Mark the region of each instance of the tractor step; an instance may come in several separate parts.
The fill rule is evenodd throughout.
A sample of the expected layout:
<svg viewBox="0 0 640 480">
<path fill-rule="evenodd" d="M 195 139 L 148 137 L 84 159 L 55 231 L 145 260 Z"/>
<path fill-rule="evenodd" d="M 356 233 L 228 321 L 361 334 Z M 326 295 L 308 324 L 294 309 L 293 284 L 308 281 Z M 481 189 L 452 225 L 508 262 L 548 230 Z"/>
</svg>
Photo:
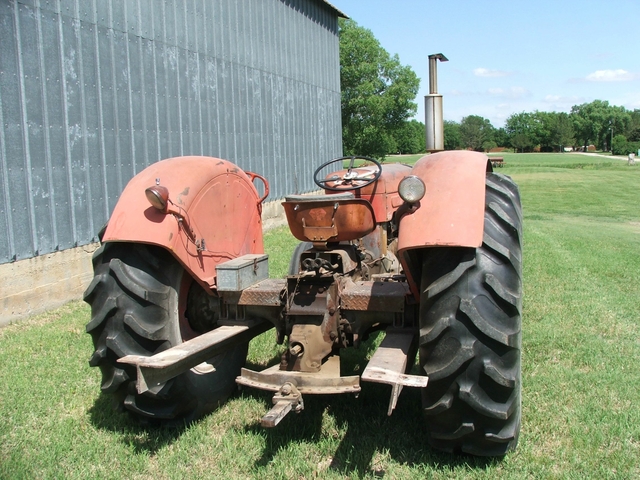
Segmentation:
<svg viewBox="0 0 640 480">
<path fill-rule="evenodd" d="M 391 415 L 396 406 L 399 395 L 404 386 L 422 388 L 427 386 L 429 377 L 405 374 L 409 360 L 413 361 L 415 350 L 415 335 L 410 332 L 399 332 L 389 331 L 368 363 L 361 377 L 362 381 L 388 384 L 392 386 L 391 395 L 387 414 Z"/>
<path fill-rule="evenodd" d="M 368 281 L 357 281 L 347 285 L 340 295 L 341 299 L 341 308 L 345 310 L 387 312 L 405 312 L 406 297 L 410 294 L 409 288 L 406 282 L 390 282 L 370 280 Z"/>
<path fill-rule="evenodd" d="M 221 326 L 181 344 L 151 356 L 128 355 L 119 359 L 118 363 L 134 365 L 137 371 L 136 386 L 138 393 L 142 394 L 150 389 L 163 383 L 231 348 L 242 343 L 246 343 L 256 336 L 270 329 L 274 325 L 267 321 L 251 321 L 231 326 Z"/>
</svg>

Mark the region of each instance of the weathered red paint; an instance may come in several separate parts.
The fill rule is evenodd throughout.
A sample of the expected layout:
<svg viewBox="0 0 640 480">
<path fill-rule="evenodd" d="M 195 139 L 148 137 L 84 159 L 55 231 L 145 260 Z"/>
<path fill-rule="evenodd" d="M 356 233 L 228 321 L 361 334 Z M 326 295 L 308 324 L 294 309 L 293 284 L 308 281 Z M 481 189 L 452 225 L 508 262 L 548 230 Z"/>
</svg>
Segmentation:
<svg viewBox="0 0 640 480">
<path fill-rule="evenodd" d="M 424 181 L 426 188 L 425 196 L 414 211 L 403 216 L 399 223 L 398 248 L 400 260 L 407 275 L 411 289 L 415 295 L 420 278 L 412 278 L 417 266 L 410 265 L 406 253 L 409 250 L 427 247 L 455 246 L 468 247 L 478 247 L 482 244 L 484 224 L 485 182 L 486 171 L 491 171 L 491 165 L 487 156 L 481 153 L 468 151 L 447 151 L 425 156 L 417 161 L 411 173 L 418 176 Z"/>
<path fill-rule="evenodd" d="M 203 287 L 215 288 L 215 268 L 219 263 L 249 253 L 264 253 L 260 211 L 262 200 L 252 182 L 252 178 L 234 164 L 225 160 L 210 157 L 188 156 L 163 160 L 148 167 L 133 178 L 122 193 L 111 217 L 103 238 L 103 242 L 112 241 L 137 242 L 157 245 L 168 249 Z M 163 213 L 151 206 L 145 195 L 145 190 L 157 182 L 168 189 L 170 202 L 168 212 L 179 211 L 195 234 L 195 241 L 204 240 L 204 250 L 200 251 L 187 233 L 187 229 L 179 224 L 178 217 L 169 213 Z"/>
</svg>

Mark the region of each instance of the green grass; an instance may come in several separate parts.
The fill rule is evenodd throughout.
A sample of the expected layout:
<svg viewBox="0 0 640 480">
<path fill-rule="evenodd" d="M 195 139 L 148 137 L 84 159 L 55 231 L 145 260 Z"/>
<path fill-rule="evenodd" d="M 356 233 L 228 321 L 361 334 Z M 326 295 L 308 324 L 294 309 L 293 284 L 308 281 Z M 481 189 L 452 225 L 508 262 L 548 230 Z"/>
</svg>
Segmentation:
<svg viewBox="0 0 640 480">
<path fill-rule="evenodd" d="M 276 430 L 261 429 L 258 421 L 271 405 L 271 394 L 245 389 L 212 415 L 187 428 L 175 430 L 141 428 L 126 415 L 112 412 L 109 399 L 99 394 L 99 371 L 88 368 L 92 340 L 83 330 L 90 314 L 87 306 L 79 302 L 0 330 L 0 478 L 382 478 L 640 478 L 640 435 L 640 217 L 640 169 L 609 159 L 567 154 L 504 154 L 506 166 L 498 171 L 511 175 L 521 185 L 525 235 L 523 347 L 523 423 L 518 449 L 503 460 L 487 460 L 438 454 L 426 447 L 418 392 L 407 387 L 401 394 L 398 408 L 390 418 L 386 416 L 389 386 L 364 384 L 361 396 L 306 397 L 304 413 L 289 416 Z M 272 277 L 286 274 L 290 253 L 297 242 L 282 228 L 265 235 Z M 249 361 L 262 366 L 278 358 L 271 331 L 252 342 Z M 355 364 L 364 362 L 368 348 L 352 352 Z"/>
</svg>

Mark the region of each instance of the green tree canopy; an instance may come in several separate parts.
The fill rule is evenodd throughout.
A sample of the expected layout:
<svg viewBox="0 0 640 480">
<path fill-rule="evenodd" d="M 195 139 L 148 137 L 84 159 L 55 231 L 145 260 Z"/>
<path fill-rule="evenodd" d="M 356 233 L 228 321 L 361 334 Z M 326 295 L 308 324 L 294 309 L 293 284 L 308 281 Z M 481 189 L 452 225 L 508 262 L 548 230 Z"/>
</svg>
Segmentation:
<svg viewBox="0 0 640 480">
<path fill-rule="evenodd" d="M 592 102 L 579 105 L 573 106 L 571 110 L 571 116 L 573 120 L 575 134 L 577 139 L 581 145 L 587 145 L 594 143 L 597 147 L 602 148 L 606 145 L 610 145 L 611 133 L 612 128 L 614 134 L 625 134 L 631 122 L 631 115 L 624 107 L 618 106 L 610 106 L 607 101 L 595 100 Z"/>
<path fill-rule="evenodd" d="M 342 96 L 342 111 L 343 145 L 345 155 L 356 154 L 382 158 L 388 153 L 397 149 L 395 133 L 410 118 L 416 113 L 417 106 L 414 102 L 419 86 L 419 79 L 410 67 L 401 65 L 397 55 L 391 56 L 380 44 L 371 31 L 360 26 L 352 20 L 340 19 L 340 76 Z"/>
<path fill-rule="evenodd" d="M 462 148 L 462 141 L 460 133 L 460 124 L 454 121 L 445 121 L 443 126 L 444 132 L 444 144 L 445 150 L 456 150 Z"/>
<path fill-rule="evenodd" d="M 477 151 L 482 151 L 484 143 L 488 141 L 493 141 L 494 128 L 491 124 L 489 120 L 477 115 L 471 115 L 463 118 L 460 124 L 460 133 L 462 146 Z"/>
<path fill-rule="evenodd" d="M 539 120 L 533 113 L 521 112 L 522 113 L 512 114 L 505 122 L 505 130 L 509 136 L 511 145 L 516 149 L 523 151 L 529 150 L 540 143 L 541 131 Z"/>
<path fill-rule="evenodd" d="M 426 151 L 426 146 L 425 125 L 417 120 L 413 119 L 413 120 L 403 122 L 401 126 L 395 130 L 394 139 L 395 139 L 396 149 L 393 153 L 410 154 L 414 154 L 421 153 Z"/>
</svg>

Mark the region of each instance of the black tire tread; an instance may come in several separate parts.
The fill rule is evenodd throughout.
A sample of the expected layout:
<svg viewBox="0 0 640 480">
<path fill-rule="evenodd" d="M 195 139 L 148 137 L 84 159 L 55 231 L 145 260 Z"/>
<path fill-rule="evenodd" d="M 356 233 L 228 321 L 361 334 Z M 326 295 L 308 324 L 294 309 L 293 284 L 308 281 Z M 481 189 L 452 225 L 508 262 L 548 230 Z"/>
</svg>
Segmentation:
<svg viewBox="0 0 640 480">
<path fill-rule="evenodd" d="M 486 179 L 485 226 L 482 246 L 476 249 L 456 247 L 424 250 L 420 312 L 420 365 L 430 378 L 429 386 L 423 389 L 423 409 L 426 416 L 429 442 L 434 448 L 450 452 L 463 452 L 475 455 L 494 456 L 503 455 L 516 447 L 520 425 L 521 380 L 520 373 L 522 288 L 522 215 L 518 188 L 506 175 L 488 173 Z"/>
<path fill-rule="evenodd" d="M 143 394 L 135 392 L 136 368 L 116 362 L 119 358 L 131 354 L 149 356 L 176 345 L 182 342 L 178 321 L 177 298 L 184 270 L 169 253 L 158 247 L 138 244 L 114 243 L 105 243 L 94 253 L 93 260 L 95 277 L 85 292 L 84 300 L 91 305 L 92 315 L 85 329 L 92 337 L 95 349 L 89 361 L 90 366 L 99 368 L 102 374 L 101 391 L 113 395 L 117 409 L 126 409 L 141 420 L 160 421 L 167 424 L 180 425 L 190 422 L 213 410 L 235 390 L 235 378 L 246 358 L 247 346 L 244 345 L 228 351 L 211 360 L 217 366 L 214 372 L 202 375 L 189 371 Z"/>
</svg>

